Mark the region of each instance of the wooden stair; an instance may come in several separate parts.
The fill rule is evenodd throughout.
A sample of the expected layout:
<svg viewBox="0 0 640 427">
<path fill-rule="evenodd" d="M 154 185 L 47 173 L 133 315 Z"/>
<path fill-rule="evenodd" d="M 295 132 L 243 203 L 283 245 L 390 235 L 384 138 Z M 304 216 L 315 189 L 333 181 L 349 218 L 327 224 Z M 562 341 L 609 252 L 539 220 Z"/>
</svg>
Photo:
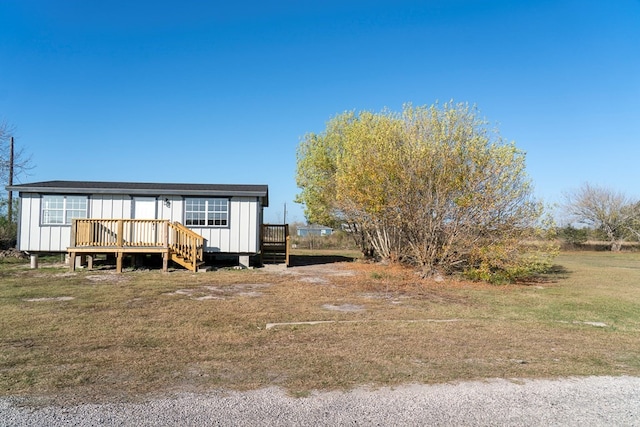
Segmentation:
<svg viewBox="0 0 640 427">
<path fill-rule="evenodd" d="M 284 264 L 289 267 L 290 243 L 288 224 L 263 224 L 262 230 L 261 247 L 261 260 L 263 264 Z"/>
<path fill-rule="evenodd" d="M 170 260 L 195 273 L 204 263 L 204 255 L 203 251 L 204 243 L 204 238 L 178 222 L 169 223 L 169 256 Z"/>
<path fill-rule="evenodd" d="M 203 261 L 199 261 L 194 264 L 191 260 L 186 259 L 176 253 L 170 252 L 169 256 L 170 260 L 191 271 L 195 272 L 206 263 Z"/>
</svg>

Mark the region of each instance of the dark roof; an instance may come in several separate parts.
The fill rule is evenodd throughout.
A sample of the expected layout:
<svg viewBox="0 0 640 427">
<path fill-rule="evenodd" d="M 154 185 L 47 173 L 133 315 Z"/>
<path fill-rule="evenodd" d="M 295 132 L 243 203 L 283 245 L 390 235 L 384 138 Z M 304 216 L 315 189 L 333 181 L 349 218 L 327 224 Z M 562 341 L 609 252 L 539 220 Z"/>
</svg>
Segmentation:
<svg viewBox="0 0 640 427">
<path fill-rule="evenodd" d="M 115 182 L 79 181 L 45 181 L 32 183 L 7 186 L 7 190 L 13 191 L 37 193 L 91 194 L 121 194 L 144 195 L 173 195 L 215 197 L 238 196 L 260 197 L 264 207 L 268 206 L 268 185 L 220 184 L 198 184 L 176 183 L 149 183 Z"/>
</svg>

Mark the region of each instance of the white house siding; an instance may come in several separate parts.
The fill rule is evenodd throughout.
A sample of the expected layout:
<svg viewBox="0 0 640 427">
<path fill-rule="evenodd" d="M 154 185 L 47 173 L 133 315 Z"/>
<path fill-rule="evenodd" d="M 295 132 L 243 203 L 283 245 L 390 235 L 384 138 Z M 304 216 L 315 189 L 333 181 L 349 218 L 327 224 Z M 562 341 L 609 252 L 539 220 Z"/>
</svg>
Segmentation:
<svg viewBox="0 0 640 427">
<path fill-rule="evenodd" d="M 157 215 L 158 219 L 168 220 L 172 222 L 177 221 L 183 223 L 184 202 L 182 197 L 174 196 L 159 196 L 158 199 Z"/>
<path fill-rule="evenodd" d="M 20 233 L 18 237 L 18 248 L 23 251 L 32 252 L 58 252 L 65 251 L 69 245 L 70 235 L 70 227 L 65 225 L 53 226 L 40 226 L 40 217 L 41 197 L 37 194 L 23 194 L 21 198 L 20 207 Z"/>
<path fill-rule="evenodd" d="M 195 232 L 203 236 L 206 240 L 205 252 L 211 252 L 236 253 L 240 254 L 247 253 L 257 253 L 259 249 L 259 222 L 260 206 L 256 198 L 246 197 L 234 197 L 230 199 L 229 214 L 229 226 L 220 228 L 204 227 L 189 227 Z"/>
<path fill-rule="evenodd" d="M 189 227 L 195 232 L 203 236 L 206 240 L 205 251 L 238 254 L 250 254 L 259 252 L 259 229 L 261 218 L 261 205 L 255 197 L 231 197 L 229 208 L 229 227 Z M 71 229 L 70 225 L 46 226 L 40 224 L 41 206 L 41 198 L 39 194 L 22 193 L 20 201 L 20 234 L 18 238 L 18 249 L 29 252 L 66 252 L 70 244 L 70 233 Z M 89 217 L 105 219 L 112 218 L 132 218 L 132 197 L 128 195 L 106 195 L 98 194 L 89 196 Z M 157 218 L 184 223 L 184 199 L 179 196 L 158 196 L 157 201 Z"/>
<path fill-rule="evenodd" d="M 131 217 L 131 197 L 123 195 L 92 195 L 89 199 L 89 209 L 88 216 L 91 218 L 103 219 L 118 218 L 126 219 Z"/>
</svg>

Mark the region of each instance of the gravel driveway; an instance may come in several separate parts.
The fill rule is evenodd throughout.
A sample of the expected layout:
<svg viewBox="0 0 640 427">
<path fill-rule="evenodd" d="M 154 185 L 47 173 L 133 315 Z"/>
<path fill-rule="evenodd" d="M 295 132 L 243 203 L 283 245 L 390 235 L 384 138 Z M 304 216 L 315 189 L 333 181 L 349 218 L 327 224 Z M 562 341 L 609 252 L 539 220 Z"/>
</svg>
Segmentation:
<svg viewBox="0 0 640 427">
<path fill-rule="evenodd" d="M 89 404 L 74 406 L 31 407 L 20 405 L 18 400 L 10 398 L 0 399 L 0 426 L 96 426 L 100 425 L 139 426 L 423 426 L 488 426 L 505 425 L 514 426 L 551 425 L 574 426 L 640 426 L 640 377 L 588 377 L 559 380 L 529 380 L 517 381 L 497 380 L 438 385 L 410 385 L 391 389 L 387 388 L 372 390 L 361 389 L 349 392 L 323 392 L 300 398 L 289 397 L 282 390 L 271 388 L 247 392 L 213 392 L 206 394 L 183 394 L 149 400 L 142 403 Z"/>
</svg>

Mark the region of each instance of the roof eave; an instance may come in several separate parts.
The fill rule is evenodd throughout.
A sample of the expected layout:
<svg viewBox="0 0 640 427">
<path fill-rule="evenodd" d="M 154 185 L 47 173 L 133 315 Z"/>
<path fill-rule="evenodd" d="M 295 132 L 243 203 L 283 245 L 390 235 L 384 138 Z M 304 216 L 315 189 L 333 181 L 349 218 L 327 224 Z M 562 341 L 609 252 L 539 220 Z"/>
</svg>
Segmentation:
<svg viewBox="0 0 640 427">
<path fill-rule="evenodd" d="M 14 185 L 12 186 L 6 186 L 6 190 L 28 193 L 57 194 L 114 194 L 137 195 L 181 196 L 222 197 L 231 197 L 235 196 L 244 197 L 257 197 L 262 198 L 262 205 L 268 207 L 268 191 L 234 190 L 225 191 L 221 190 L 189 190 L 167 189 L 141 189 L 103 188 L 91 188 L 36 186 L 28 186 Z"/>
</svg>

